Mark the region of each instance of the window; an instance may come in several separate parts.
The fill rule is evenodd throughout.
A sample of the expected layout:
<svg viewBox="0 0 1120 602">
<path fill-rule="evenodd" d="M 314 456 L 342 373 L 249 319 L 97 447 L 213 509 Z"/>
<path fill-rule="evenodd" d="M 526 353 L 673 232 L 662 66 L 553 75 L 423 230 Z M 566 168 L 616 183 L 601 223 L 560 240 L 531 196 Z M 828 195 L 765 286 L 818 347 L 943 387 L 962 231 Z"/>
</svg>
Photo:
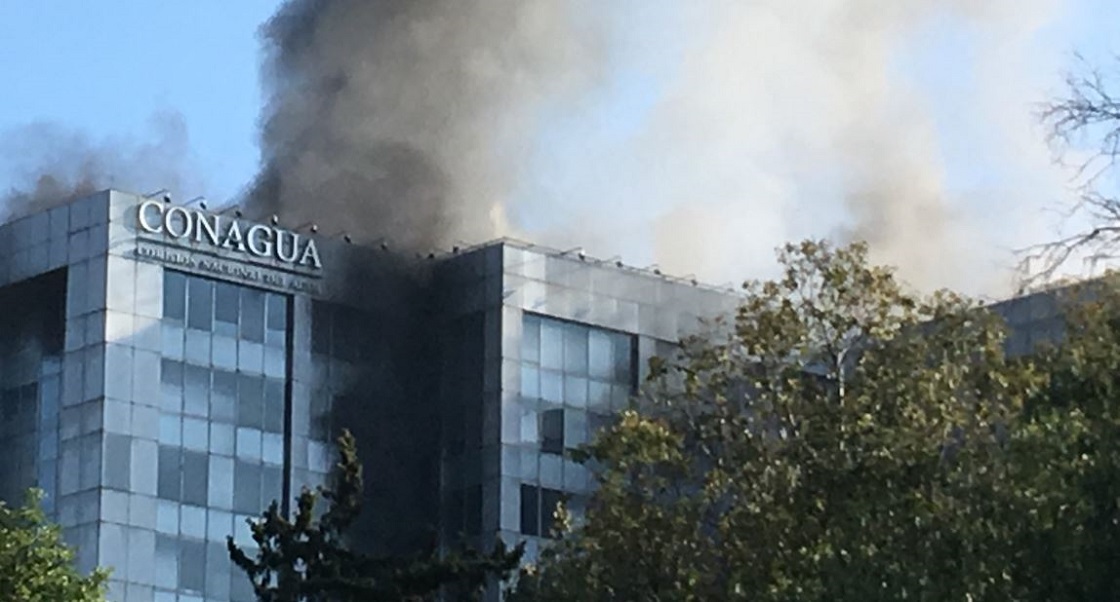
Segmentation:
<svg viewBox="0 0 1120 602">
<path fill-rule="evenodd" d="M 237 336 L 239 308 L 239 292 L 237 286 L 229 283 L 219 282 L 215 284 L 215 307 L 214 316 L 216 333 L 228 336 Z"/>
<path fill-rule="evenodd" d="M 180 322 L 185 321 L 186 311 L 186 278 L 183 274 L 168 270 L 164 273 L 163 290 L 163 318 Z"/>
<path fill-rule="evenodd" d="M 555 524 L 555 512 L 557 507 L 565 498 L 565 494 L 558 490 L 523 484 L 520 489 L 521 497 L 521 519 L 520 530 L 522 534 L 532 536 L 551 537 Z"/>
<path fill-rule="evenodd" d="M 160 445 L 158 453 L 158 470 L 157 493 L 160 498 L 177 501 L 181 499 L 181 449 L 177 447 Z"/>
<path fill-rule="evenodd" d="M 213 303 L 213 283 L 209 280 L 198 278 L 190 278 L 188 282 L 187 309 L 187 327 L 195 329 L 209 331 L 212 327 Z"/>
<path fill-rule="evenodd" d="M 258 342 L 264 342 L 265 300 L 265 295 L 262 291 L 245 287 L 241 289 L 241 338 L 249 341 Z"/>
<path fill-rule="evenodd" d="M 538 487 L 523 484 L 520 488 L 521 499 L 520 518 L 520 530 L 523 535 L 539 536 L 540 532 L 539 507 Z"/>
<path fill-rule="evenodd" d="M 521 397 L 541 401 L 575 411 L 607 414 L 624 408 L 636 387 L 637 363 L 637 349 L 634 336 L 524 313 L 521 346 Z M 564 414 L 554 415 L 547 413 L 542 414 L 539 426 L 539 439 L 542 451 L 559 454 L 565 446 L 576 446 L 586 441 L 585 436 L 574 438 L 555 433 L 564 431 Z M 571 423 L 572 415 L 569 410 L 566 420 Z M 574 430 L 587 431 L 586 426 Z"/>
<path fill-rule="evenodd" d="M 204 590 L 206 572 L 205 567 L 206 546 L 204 542 L 184 539 L 179 541 L 179 584 L 180 588 L 200 593 Z"/>
<path fill-rule="evenodd" d="M 561 409 L 551 409 L 541 413 L 540 437 L 541 441 L 541 449 L 543 453 L 558 454 L 563 453 L 565 443 L 564 432 L 564 411 Z"/>
</svg>

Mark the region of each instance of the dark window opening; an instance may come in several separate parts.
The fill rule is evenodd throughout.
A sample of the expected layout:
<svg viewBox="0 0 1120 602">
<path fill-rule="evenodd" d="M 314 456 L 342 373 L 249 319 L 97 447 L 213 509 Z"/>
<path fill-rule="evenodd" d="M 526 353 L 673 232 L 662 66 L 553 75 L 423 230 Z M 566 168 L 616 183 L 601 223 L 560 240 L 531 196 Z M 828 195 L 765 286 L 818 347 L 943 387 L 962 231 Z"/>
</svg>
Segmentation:
<svg viewBox="0 0 1120 602">
<path fill-rule="evenodd" d="M 541 413 L 540 435 L 542 452 L 552 454 L 562 454 L 564 449 L 564 411 L 561 409 L 551 409 Z"/>
</svg>

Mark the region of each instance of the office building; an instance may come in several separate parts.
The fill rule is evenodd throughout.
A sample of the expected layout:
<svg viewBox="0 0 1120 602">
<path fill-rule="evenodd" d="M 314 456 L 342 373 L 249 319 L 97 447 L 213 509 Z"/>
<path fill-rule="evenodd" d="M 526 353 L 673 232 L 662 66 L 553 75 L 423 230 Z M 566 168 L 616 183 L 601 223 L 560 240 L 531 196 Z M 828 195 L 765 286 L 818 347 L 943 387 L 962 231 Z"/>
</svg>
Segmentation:
<svg viewBox="0 0 1120 602">
<path fill-rule="evenodd" d="M 77 549 L 80 568 L 112 567 L 111 599 L 132 602 L 252 601 L 248 581 L 227 561 L 226 535 L 250 544 L 244 523 L 274 499 L 289 500 L 301 489 L 322 483 L 334 462 L 331 441 L 342 426 L 355 432 L 365 469 L 367 506 L 355 539 L 379 552 L 403 552 L 462 540 L 489 547 L 498 536 L 511 543 L 527 537 L 531 556 L 550 527 L 552 504 L 564 495 L 577 507 L 592 486 L 589 473 L 561 452 L 583 442 L 627 401 L 643 374 L 646 359 L 698 325 L 698 318 L 727 312 L 736 304 L 734 294 L 618 264 L 505 240 L 431 257 L 410 257 L 313 234 L 305 226 L 248 223 L 231 210 L 221 213 L 116 191 L 105 191 L 0 225 L 0 441 L 11 459 L 0 467 L 0 498 L 18 502 L 27 486 L 44 489 L 46 509 Z"/>
</svg>

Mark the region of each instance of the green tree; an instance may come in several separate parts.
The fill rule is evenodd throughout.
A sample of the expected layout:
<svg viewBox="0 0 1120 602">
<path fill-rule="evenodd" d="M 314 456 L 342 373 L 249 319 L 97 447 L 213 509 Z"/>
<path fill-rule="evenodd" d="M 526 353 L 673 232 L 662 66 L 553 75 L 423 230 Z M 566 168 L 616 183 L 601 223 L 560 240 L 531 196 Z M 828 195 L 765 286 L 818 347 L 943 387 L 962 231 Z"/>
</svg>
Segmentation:
<svg viewBox="0 0 1120 602">
<path fill-rule="evenodd" d="M 473 599 L 489 583 L 503 581 L 516 569 L 522 554 L 522 546 L 509 550 L 500 542 L 489 555 L 467 550 L 443 554 L 435 552 L 408 558 L 371 556 L 351 549 L 345 534 L 361 511 L 362 474 L 354 439 L 348 431 L 338 439 L 340 459 L 332 476 L 333 488 L 319 487 L 317 491 L 303 490 L 297 500 L 295 516 L 290 520 L 284 517 L 274 501 L 258 520 L 250 521 L 253 539 L 258 550 L 252 558 L 228 537 L 227 544 L 232 560 L 252 581 L 257 598 L 262 602 L 386 602 L 431 600 L 441 591 L 452 591 L 460 599 Z M 327 502 L 327 509 L 319 515 L 316 508 L 319 497 Z"/>
<path fill-rule="evenodd" d="M 103 600 L 106 571 L 98 570 L 87 576 L 81 575 L 74 566 L 74 552 L 62 542 L 60 527 L 48 522 L 40 507 L 41 493 L 31 490 L 23 507 L 14 508 L 0 502 L 0 599 L 25 602 L 97 602 Z"/>
<path fill-rule="evenodd" d="M 784 276 L 774 281 L 748 283 L 741 309 L 706 336 L 684 340 L 677 357 L 653 363 L 653 377 L 637 408 L 576 456 L 597 469 L 598 488 L 583 519 L 561 531 L 559 540 L 519 576 L 512 600 L 815 601 L 919 600 L 938 601 L 1110 599 L 1074 596 L 1068 582 L 1079 580 L 1097 547 L 1087 527 L 1106 529 L 1115 540 L 1118 432 L 1092 433 L 1093 421 L 1075 406 L 1055 407 L 1050 398 L 1081 399 L 1085 388 L 1097 390 L 1102 407 L 1119 391 L 1120 344 L 1102 343 L 1109 364 L 1098 365 L 1096 356 L 1053 354 L 1044 365 L 1064 368 L 1069 380 L 1051 379 L 1029 359 L 1009 359 L 1004 352 L 1004 324 L 998 316 L 950 292 L 921 296 L 905 291 L 887 269 L 869 266 L 864 244 L 839 248 L 807 241 L 778 253 Z M 1080 447 L 1110 435 L 1108 463 L 1080 455 Z M 1104 573 L 1117 564 L 1114 554 L 1096 561 Z M 1111 508 L 1111 515 L 1094 511 L 1093 504 Z M 1088 502 L 1078 499 L 1083 491 L 1096 492 Z M 563 525 L 571 518 L 560 508 Z"/>
<path fill-rule="evenodd" d="M 1049 375 L 1048 385 L 1027 409 L 1020 435 L 1034 444 L 1033 455 L 1022 454 L 1038 463 L 1021 462 L 1021 488 L 1037 502 L 1021 545 L 1024 555 L 1023 572 L 1034 576 L 1038 600 L 1114 600 L 1120 590 L 1120 512 L 1120 292 L 1119 281 L 1114 277 L 1073 286 L 1060 296 L 1066 315 L 1064 341 L 1040 356 L 1039 363 Z"/>
</svg>

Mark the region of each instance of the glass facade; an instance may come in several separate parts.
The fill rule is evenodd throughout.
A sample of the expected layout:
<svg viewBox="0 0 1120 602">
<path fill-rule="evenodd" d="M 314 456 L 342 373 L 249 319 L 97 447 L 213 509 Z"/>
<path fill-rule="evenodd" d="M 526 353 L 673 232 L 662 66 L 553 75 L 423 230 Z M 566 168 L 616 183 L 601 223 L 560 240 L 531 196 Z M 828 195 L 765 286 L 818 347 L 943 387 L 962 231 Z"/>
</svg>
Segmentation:
<svg viewBox="0 0 1120 602">
<path fill-rule="evenodd" d="M 54 499 L 57 494 L 56 477 L 59 446 L 58 422 L 64 326 L 65 273 L 55 272 L 0 291 L 0 445 L 5 450 L 6 460 L 0 464 L 0 500 L 10 504 L 22 504 L 27 487 L 38 487 L 45 492 L 44 507 L 47 512 L 54 511 Z M 25 299 L 41 299 L 38 303 L 28 304 Z"/>
<path fill-rule="evenodd" d="M 250 582 L 228 561 L 227 535 L 252 551 L 246 522 L 274 500 L 287 504 L 300 488 L 323 484 L 334 462 L 333 439 L 343 425 L 356 435 L 366 483 L 363 521 L 353 533 L 355 545 L 376 552 L 402 553 L 437 545 L 529 541 L 529 560 L 551 533 L 555 504 L 565 498 L 576 511 L 594 486 L 590 473 L 567 457 L 623 408 L 643 375 L 642 364 L 695 318 L 733 306 L 727 294 L 504 241 L 418 265 L 340 241 L 319 240 L 324 270 L 312 275 L 197 240 L 170 240 L 139 231 L 135 217 L 145 198 L 109 191 L 0 226 L 0 442 L 14 459 L 0 467 L 0 499 L 18 500 L 29 485 L 45 489 L 47 508 L 77 552 L 79 569 L 112 566 L 109 599 L 115 602 L 250 602 Z"/>
<path fill-rule="evenodd" d="M 637 384 L 637 350 L 635 336 L 524 312 L 521 325 L 520 374 L 520 438 L 514 446 L 520 463 L 520 533 L 529 536 L 550 536 L 554 511 L 560 498 L 567 498 L 577 507 L 590 491 L 592 483 L 586 468 L 564 457 L 565 451 L 589 443 L 597 430 L 608 423 L 612 414 L 625 407 Z"/>
<path fill-rule="evenodd" d="M 160 381 L 156 558 L 156 600 L 168 597 L 172 591 L 213 600 L 254 601 L 247 579 L 229 560 L 225 537 L 238 532 L 241 545 L 252 544 L 243 525 L 247 518 L 255 517 L 274 500 L 286 500 L 284 488 L 288 301 L 287 296 L 165 269 L 163 281 L 162 350 Z"/>
</svg>

